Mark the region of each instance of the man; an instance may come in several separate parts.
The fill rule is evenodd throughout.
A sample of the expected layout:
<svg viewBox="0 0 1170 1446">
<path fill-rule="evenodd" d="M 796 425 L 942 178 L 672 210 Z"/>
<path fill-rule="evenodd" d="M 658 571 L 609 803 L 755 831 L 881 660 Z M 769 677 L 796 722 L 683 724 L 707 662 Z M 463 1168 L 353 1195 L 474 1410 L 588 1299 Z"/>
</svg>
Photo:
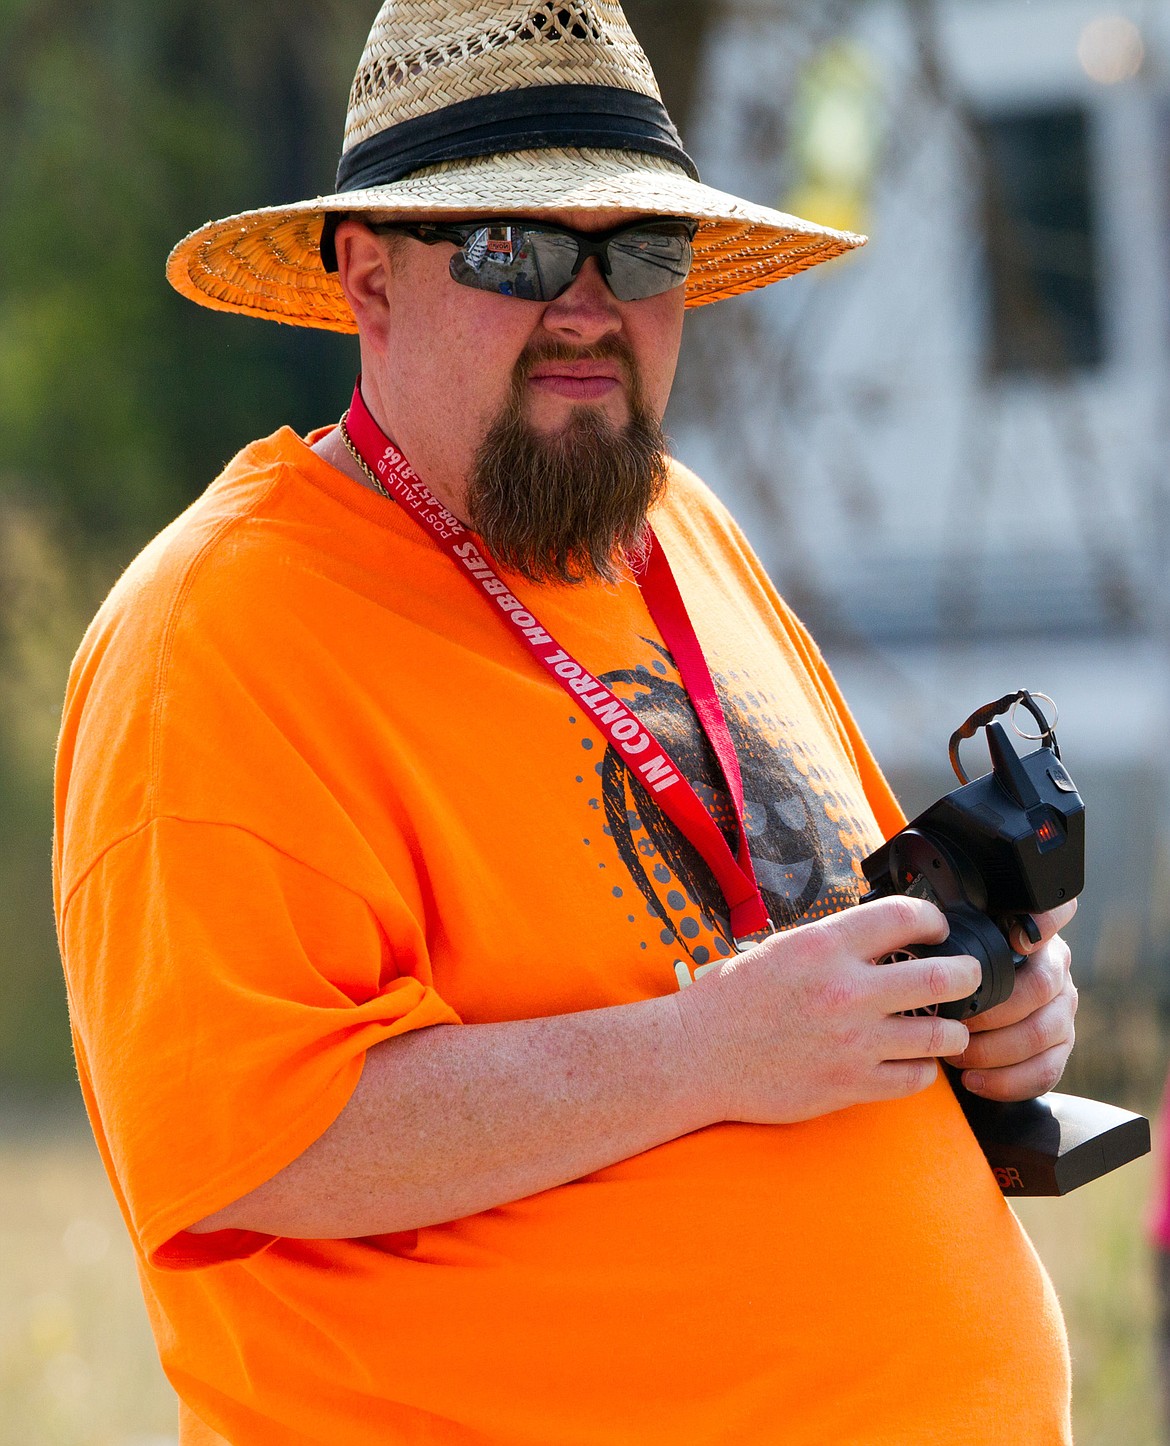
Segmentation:
<svg viewBox="0 0 1170 1446">
<path fill-rule="evenodd" d="M 671 386 L 685 305 L 766 283 L 858 241 L 702 188 L 658 102 L 652 76 L 615 5 L 392 4 L 379 13 L 355 84 L 337 195 L 209 225 L 175 250 L 169 274 L 183 292 L 214 306 L 358 330 L 363 378 L 343 423 L 302 440 L 287 431 L 253 446 L 134 564 L 90 629 L 74 669 L 60 751 L 58 907 L 82 1089 L 136 1248 L 162 1361 L 181 1399 L 181 1442 L 258 1443 L 959 1443 L 1068 1441 L 1067 1360 L 1057 1304 L 936 1067 L 956 1058 L 968 1086 L 994 1098 L 1028 1097 L 1053 1085 L 1071 1046 L 1074 999 L 1059 915 L 1044 916 L 1010 1002 L 966 1025 L 907 1013 L 973 992 L 979 967 L 967 957 L 873 962 L 947 934 L 939 912 L 911 898 L 856 905 L 859 860 L 900 823 L 897 809 L 813 646 L 770 587 L 731 520 L 695 478 L 665 458 L 659 424 Z"/>
</svg>

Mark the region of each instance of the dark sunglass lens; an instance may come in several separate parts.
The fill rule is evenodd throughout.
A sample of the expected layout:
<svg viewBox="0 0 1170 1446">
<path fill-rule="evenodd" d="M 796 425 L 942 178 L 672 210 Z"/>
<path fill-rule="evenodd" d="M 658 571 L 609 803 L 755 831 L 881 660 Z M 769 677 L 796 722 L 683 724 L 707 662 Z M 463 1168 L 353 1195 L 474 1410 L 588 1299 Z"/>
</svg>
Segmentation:
<svg viewBox="0 0 1170 1446">
<path fill-rule="evenodd" d="M 683 229 L 658 229 L 649 227 L 632 229 L 615 237 L 607 248 L 609 267 L 608 281 L 616 297 L 625 301 L 643 299 L 666 292 L 684 283 L 691 268 L 693 252 L 690 238 Z"/>
<path fill-rule="evenodd" d="M 472 233 L 450 261 L 450 275 L 459 283 L 484 291 L 536 301 L 548 301 L 560 293 L 570 282 L 578 248 L 571 237 L 548 231 L 509 225 L 481 227 Z"/>
</svg>

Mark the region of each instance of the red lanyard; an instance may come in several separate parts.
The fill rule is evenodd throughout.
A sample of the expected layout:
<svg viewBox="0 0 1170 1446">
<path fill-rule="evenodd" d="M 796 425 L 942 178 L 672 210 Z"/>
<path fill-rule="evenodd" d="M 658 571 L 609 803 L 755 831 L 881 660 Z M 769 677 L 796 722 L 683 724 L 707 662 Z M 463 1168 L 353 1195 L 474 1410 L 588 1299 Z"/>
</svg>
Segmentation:
<svg viewBox="0 0 1170 1446">
<path fill-rule="evenodd" d="M 739 764 L 707 663 L 663 549 L 652 533 L 640 586 L 649 611 L 674 659 L 698 718 L 714 750 L 735 807 L 738 837 L 736 855 L 732 854 L 720 829 L 653 733 L 607 687 L 589 674 L 556 640 L 498 576 L 478 539 L 434 497 L 371 415 L 362 398 L 359 378 L 345 422 L 351 442 L 385 491 L 437 541 L 468 581 L 501 610 L 501 619 L 534 660 L 588 710 L 594 722 L 645 789 L 654 795 L 659 806 L 696 848 L 713 872 L 728 905 L 733 936 L 739 940 L 772 927 L 754 875 L 744 823 L 744 800 Z"/>
</svg>

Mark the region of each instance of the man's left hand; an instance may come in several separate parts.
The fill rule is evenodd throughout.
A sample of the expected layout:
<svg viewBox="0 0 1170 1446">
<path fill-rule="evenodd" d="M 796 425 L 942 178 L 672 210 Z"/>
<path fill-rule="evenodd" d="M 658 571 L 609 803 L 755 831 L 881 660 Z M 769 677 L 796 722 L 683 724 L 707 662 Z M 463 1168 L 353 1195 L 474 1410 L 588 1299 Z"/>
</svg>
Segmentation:
<svg viewBox="0 0 1170 1446">
<path fill-rule="evenodd" d="M 1076 913 L 1075 899 L 1053 911 L 1033 916 L 1041 937 L 1037 943 L 1030 942 L 1019 927 L 1012 929 L 1011 943 L 1018 953 L 1027 955 L 1027 961 L 1017 971 L 1012 997 L 993 1009 L 965 1020 L 972 1034 L 965 1053 L 947 1061 L 963 1071 L 962 1084 L 973 1093 L 1000 1101 L 1031 1099 L 1053 1088 L 1060 1080 L 1074 1041 L 1074 1021 L 1079 997 L 1070 973 L 1070 950 L 1058 932 Z"/>
</svg>

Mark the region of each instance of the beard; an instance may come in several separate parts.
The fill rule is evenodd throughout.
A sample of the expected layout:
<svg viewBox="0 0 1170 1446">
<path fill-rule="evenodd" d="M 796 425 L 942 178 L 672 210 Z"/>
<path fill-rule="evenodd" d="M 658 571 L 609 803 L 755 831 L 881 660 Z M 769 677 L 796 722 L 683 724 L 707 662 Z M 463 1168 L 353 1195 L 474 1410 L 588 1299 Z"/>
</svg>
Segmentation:
<svg viewBox="0 0 1170 1446">
<path fill-rule="evenodd" d="M 617 582 L 642 545 L 648 511 L 661 496 L 667 481 L 667 442 L 661 426 L 647 405 L 629 346 L 615 338 L 586 349 L 555 345 L 525 353 L 517 364 L 508 400 L 478 449 L 470 477 L 466 503 L 469 520 L 495 561 L 535 583 Z M 615 428 L 597 407 L 576 406 L 565 426 L 554 433 L 541 433 L 528 422 L 523 411 L 527 378 L 539 362 L 617 358 L 624 367 L 630 416 L 624 427 Z"/>
</svg>

